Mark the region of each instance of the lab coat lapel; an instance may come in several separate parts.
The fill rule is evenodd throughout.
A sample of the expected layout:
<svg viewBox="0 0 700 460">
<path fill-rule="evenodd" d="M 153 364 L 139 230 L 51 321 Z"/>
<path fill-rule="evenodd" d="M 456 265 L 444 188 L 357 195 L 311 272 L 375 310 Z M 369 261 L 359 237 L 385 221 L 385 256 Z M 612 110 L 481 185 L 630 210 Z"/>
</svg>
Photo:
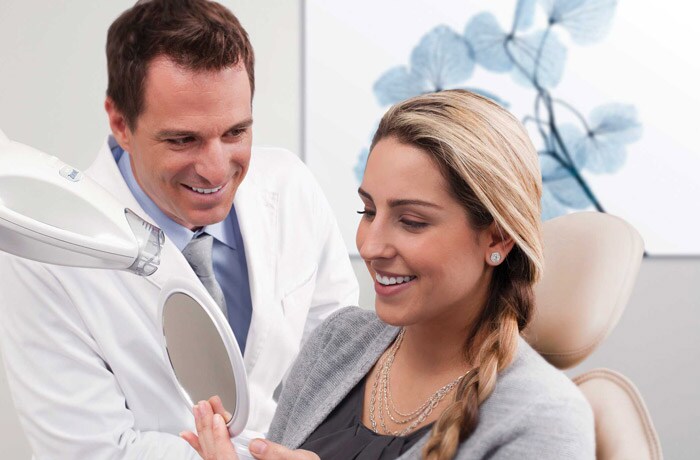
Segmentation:
<svg viewBox="0 0 700 460">
<path fill-rule="evenodd" d="M 275 275 L 276 271 L 277 238 L 276 227 L 278 196 L 276 192 L 266 190 L 250 173 L 237 190 L 234 201 L 245 250 L 249 279 L 252 307 L 252 315 L 244 359 L 246 369 L 250 372 L 260 356 L 271 330 L 283 321 L 282 307 L 274 304 L 275 294 L 278 288 Z"/>
</svg>

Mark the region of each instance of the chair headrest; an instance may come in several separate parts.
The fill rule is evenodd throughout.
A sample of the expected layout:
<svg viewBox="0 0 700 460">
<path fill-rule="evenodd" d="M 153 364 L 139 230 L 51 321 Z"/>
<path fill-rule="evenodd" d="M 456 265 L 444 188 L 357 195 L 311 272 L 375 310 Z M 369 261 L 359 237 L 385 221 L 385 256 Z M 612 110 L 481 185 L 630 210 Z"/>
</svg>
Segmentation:
<svg viewBox="0 0 700 460">
<path fill-rule="evenodd" d="M 640 234 L 629 224 L 620 218 L 609 214 L 593 212 L 578 212 L 547 221 L 543 225 L 544 253 L 545 269 L 541 280 L 535 287 L 535 313 L 531 323 L 524 332 L 525 339 L 550 363 L 561 369 L 573 367 L 593 352 L 615 327 L 629 299 L 644 254 L 644 245 Z"/>
</svg>

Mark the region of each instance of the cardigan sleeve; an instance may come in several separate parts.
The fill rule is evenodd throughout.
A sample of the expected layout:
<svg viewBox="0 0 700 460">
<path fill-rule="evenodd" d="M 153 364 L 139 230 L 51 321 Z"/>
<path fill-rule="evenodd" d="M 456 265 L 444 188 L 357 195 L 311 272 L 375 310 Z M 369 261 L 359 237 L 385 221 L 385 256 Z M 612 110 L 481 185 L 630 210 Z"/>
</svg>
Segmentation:
<svg viewBox="0 0 700 460">
<path fill-rule="evenodd" d="M 280 443 L 283 439 L 289 418 L 300 394 L 302 393 L 299 389 L 305 386 L 308 380 L 314 374 L 309 370 L 314 367 L 320 355 L 319 351 L 323 350 L 331 339 L 335 324 L 338 319 L 358 308 L 356 307 L 346 307 L 335 312 L 330 316 L 310 334 L 291 368 L 279 398 L 278 405 L 267 435 L 268 439 Z"/>
<path fill-rule="evenodd" d="M 501 444 L 497 446 L 487 458 L 491 460 L 523 459 L 542 460 L 595 460 L 595 445 L 594 424 L 592 410 L 585 401 L 577 400 L 554 401 L 550 399 L 546 401 L 541 401 L 533 405 L 532 410 L 522 414 L 517 420 L 503 420 L 504 423 L 513 425 L 508 437 Z"/>
</svg>

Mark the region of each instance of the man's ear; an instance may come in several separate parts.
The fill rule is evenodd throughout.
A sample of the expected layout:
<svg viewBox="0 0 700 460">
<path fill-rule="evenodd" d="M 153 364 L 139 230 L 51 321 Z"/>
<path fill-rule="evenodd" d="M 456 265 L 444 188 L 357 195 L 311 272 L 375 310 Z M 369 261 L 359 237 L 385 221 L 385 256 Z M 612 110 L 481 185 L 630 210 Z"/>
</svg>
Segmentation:
<svg viewBox="0 0 700 460">
<path fill-rule="evenodd" d="M 120 110 L 116 106 L 113 100 L 109 97 L 107 97 L 104 104 L 105 110 L 107 112 L 109 123 L 113 136 L 122 148 L 126 151 L 131 151 L 131 143 L 132 133 L 124 116 Z"/>
<path fill-rule="evenodd" d="M 515 242 L 510 236 L 502 230 L 494 220 L 484 232 L 484 236 L 486 239 L 486 251 L 484 255 L 486 263 L 493 266 L 500 265 L 507 256 L 514 246 Z"/>
</svg>

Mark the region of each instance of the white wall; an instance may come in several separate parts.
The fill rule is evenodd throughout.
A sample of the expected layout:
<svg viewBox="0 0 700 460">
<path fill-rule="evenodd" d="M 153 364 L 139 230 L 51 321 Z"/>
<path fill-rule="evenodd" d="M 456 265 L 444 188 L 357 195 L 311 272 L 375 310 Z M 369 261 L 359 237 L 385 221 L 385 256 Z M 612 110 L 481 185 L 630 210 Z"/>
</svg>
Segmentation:
<svg viewBox="0 0 700 460">
<path fill-rule="evenodd" d="M 106 79 L 104 45 L 107 27 L 118 14 L 133 2 L 124 0 L 97 1 L 91 0 L 1 0 L 0 5 L 0 127 L 9 137 L 29 144 L 56 155 L 80 168 L 89 164 L 108 131 L 102 108 Z M 631 301 L 617 328 L 599 350 L 583 365 L 572 372 L 579 373 L 592 367 L 605 366 L 621 371 L 633 379 L 646 400 L 661 438 L 666 458 L 693 458 L 700 432 L 700 401 L 695 392 L 700 376 L 700 268 L 700 258 L 645 260 Z M 300 148 L 301 107 L 300 80 L 301 0 L 229 0 L 223 2 L 235 12 L 249 32 L 256 50 L 255 138 L 257 143 L 279 145 L 298 152 Z M 10 407 L 4 377 L 0 377 L 0 441 L 4 458 L 28 458 L 29 452 Z M 372 284 L 360 260 L 353 262 L 362 284 L 361 303 L 367 307 L 373 304 Z M 686 235 L 679 229 L 678 237 L 691 238 L 698 235 Z"/>
</svg>

